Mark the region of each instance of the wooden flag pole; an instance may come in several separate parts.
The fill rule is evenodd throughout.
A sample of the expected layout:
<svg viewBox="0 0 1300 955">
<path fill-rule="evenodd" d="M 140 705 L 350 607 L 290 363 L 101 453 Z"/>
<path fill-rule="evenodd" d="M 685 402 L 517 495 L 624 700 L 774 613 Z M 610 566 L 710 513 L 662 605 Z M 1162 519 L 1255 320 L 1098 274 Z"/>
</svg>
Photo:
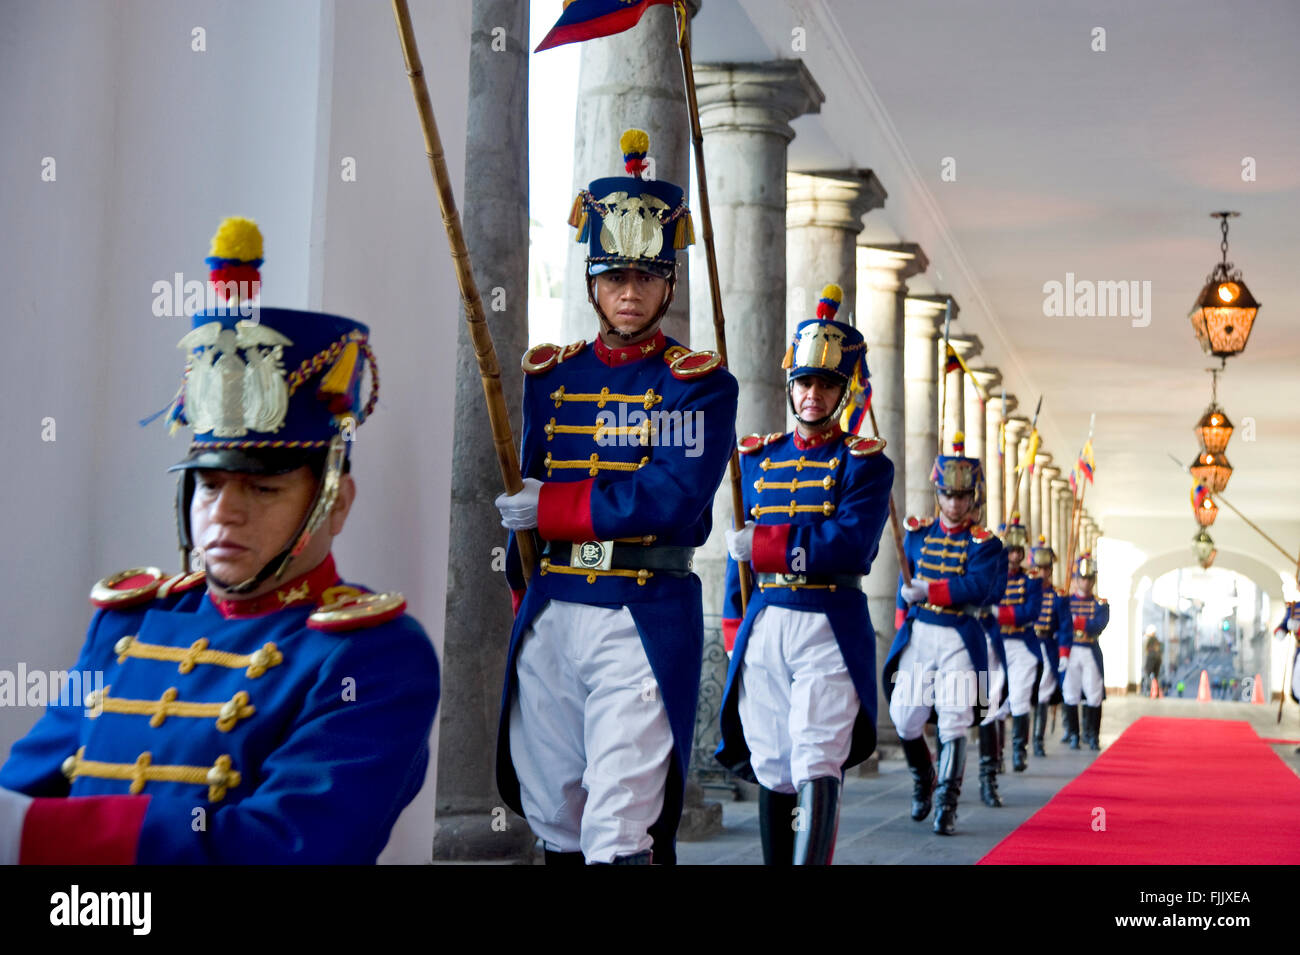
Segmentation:
<svg viewBox="0 0 1300 955">
<path fill-rule="evenodd" d="M 1012 501 L 1004 502 L 1004 516 L 1003 523 L 1010 526 L 1010 515 L 1014 513 L 1019 506 L 1019 493 L 1021 486 L 1021 480 L 1032 462 L 1020 461 L 1017 471 L 1016 482 Z M 1033 443 L 1032 439 L 1041 408 L 1043 398 L 1041 394 L 1031 424 L 1031 429 L 1027 439 L 1027 451 L 1031 448 Z"/>
<path fill-rule="evenodd" d="M 905 552 L 902 530 L 891 487 L 889 498 L 889 516 L 892 534 L 896 547 L 900 570 L 906 574 L 906 579 L 910 581 L 914 574 Z M 878 438 L 880 434 L 873 408 L 868 405 L 868 410 L 873 430 L 874 436 Z"/>
<path fill-rule="evenodd" d="M 480 372 L 496 454 L 505 490 L 509 494 L 519 493 L 524 487 L 501 384 L 500 369 L 490 331 L 486 324 L 482 303 L 475 280 L 453 191 L 406 0 L 391 0 L 406 69 L 415 100 L 425 143 L 425 151 L 434 180 L 469 330 Z M 529 531 L 515 534 L 526 584 L 536 563 L 536 547 L 533 533 Z"/>
<path fill-rule="evenodd" d="M 710 295 L 717 350 L 724 366 L 729 366 L 723 309 L 708 193 L 702 132 L 690 48 L 690 18 L 682 3 L 675 3 L 674 8 L 677 21 L 680 52 L 691 128 L 700 208 L 701 232 L 710 284 Z M 728 467 L 731 487 L 734 529 L 739 530 L 744 527 L 745 518 L 738 451 L 733 447 Z M 738 562 L 742 616 L 746 609 L 751 589 L 748 564 Z"/>
</svg>

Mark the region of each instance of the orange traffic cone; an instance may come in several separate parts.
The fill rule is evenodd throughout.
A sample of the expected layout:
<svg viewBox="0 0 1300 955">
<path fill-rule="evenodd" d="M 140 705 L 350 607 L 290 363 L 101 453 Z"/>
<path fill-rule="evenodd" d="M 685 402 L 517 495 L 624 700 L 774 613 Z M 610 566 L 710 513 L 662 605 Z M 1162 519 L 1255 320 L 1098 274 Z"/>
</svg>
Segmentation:
<svg viewBox="0 0 1300 955">
<path fill-rule="evenodd" d="M 1262 704 L 1266 703 L 1264 695 L 1261 674 L 1256 674 L 1254 680 L 1252 699 L 1252 704 Z"/>
<path fill-rule="evenodd" d="M 1211 702 L 1211 697 L 1209 680 L 1207 671 L 1203 669 L 1200 678 L 1197 695 L 1197 702 Z"/>
<path fill-rule="evenodd" d="M 1151 699 L 1158 699 L 1161 694 L 1156 678 L 1153 676 L 1151 679 L 1150 691 L 1149 695 Z"/>
</svg>

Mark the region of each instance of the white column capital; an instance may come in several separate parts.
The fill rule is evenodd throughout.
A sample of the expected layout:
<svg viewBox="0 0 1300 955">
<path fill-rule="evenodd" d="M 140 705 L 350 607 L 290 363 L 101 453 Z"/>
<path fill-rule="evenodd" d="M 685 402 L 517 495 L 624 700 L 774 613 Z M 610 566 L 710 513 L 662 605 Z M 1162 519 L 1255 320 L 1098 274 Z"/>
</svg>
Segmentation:
<svg viewBox="0 0 1300 955">
<path fill-rule="evenodd" d="M 871 246 L 859 245 L 856 252 L 860 286 L 868 286 L 876 290 L 897 292 L 904 290 L 906 279 L 924 272 L 930 263 L 918 244 L 910 243 L 887 246 Z"/>
<path fill-rule="evenodd" d="M 788 142 L 795 137 L 790 123 L 793 119 L 804 114 L 818 112 L 826 97 L 803 62 L 794 58 L 762 62 L 696 64 L 694 68 L 701 126 L 705 133 L 725 128 L 780 136 Z"/>
<path fill-rule="evenodd" d="M 999 396 L 994 394 L 997 385 L 1001 383 L 1001 372 L 994 368 L 971 368 L 971 374 L 975 380 L 991 399 Z"/>
<path fill-rule="evenodd" d="M 855 235 L 863 229 L 862 217 L 871 210 L 883 207 L 887 193 L 873 172 L 865 171 L 787 172 L 786 197 L 787 207 L 786 218 L 787 230 L 808 226 L 818 226 L 842 229 Z"/>
<path fill-rule="evenodd" d="M 949 343 L 957 354 L 964 360 L 975 357 L 982 352 L 982 343 L 977 336 L 970 335 L 961 337 L 949 337 Z"/>
<path fill-rule="evenodd" d="M 904 313 L 909 335 L 925 335 L 937 339 L 943 328 L 948 303 L 952 301 L 952 319 L 956 321 L 958 309 L 955 302 L 948 296 L 907 296 L 905 300 Z"/>
</svg>

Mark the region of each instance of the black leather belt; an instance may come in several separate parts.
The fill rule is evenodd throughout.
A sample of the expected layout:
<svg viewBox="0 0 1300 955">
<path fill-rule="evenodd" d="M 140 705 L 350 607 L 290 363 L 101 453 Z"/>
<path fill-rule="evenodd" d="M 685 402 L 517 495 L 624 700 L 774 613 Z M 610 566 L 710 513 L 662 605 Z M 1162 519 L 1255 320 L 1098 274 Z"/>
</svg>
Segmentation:
<svg viewBox="0 0 1300 955">
<path fill-rule="evenodd" d="M 554 541 L 546 544 L 543 553 L 552 565 L 621 570 L 643 570 L 683 577 L 691 573 L 694 548 L 674 545 L 645 545 L 605 541 L 591 541 L 578 543 Z"/>
<path fill-rule="evenodd" d="M 829 587 L 860 588 L 861 575 L 843 574 L 790 574 L 760 573 L 756 576 L 761 587 Z"/>
</svg>

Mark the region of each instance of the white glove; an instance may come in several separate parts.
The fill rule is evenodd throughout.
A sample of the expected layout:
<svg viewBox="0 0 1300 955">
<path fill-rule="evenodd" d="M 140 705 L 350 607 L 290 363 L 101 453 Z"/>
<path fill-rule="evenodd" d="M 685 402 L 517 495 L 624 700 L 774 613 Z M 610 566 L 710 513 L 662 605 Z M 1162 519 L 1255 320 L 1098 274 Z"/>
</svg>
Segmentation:
<svg viewBox="0 0 1300 955">
<path fill-rule="evenodd" d="M 22 836 L 26 813 L 32 801 L 30 797 L 0 787 L 0 865 L 18 865 Z"/>
<path fill-rule="evenodd" d="M 753 540 L 756 525 L 752 522 L 746 522 L 743 528 L 738 530 L 729 527 L 725 528 L 725 533 L 727 548 L 731 557 L 739 563 L 744 563 L 752 560 Z"/>
<path fill-rule="evenodd" d="M 502 516 L 502 526 L 515 531 L 532 529 L 538 527 L 538 504 L 542 482 L 533 478 L 525 478 L 523 482 L 524 486 L 520 492 L 512 495 L 502 494 L 497 496 L 494 501 Z"/>
<path fill-rule="evenodd" d="M 1300 619 L 1293 616 L 1287 620 L 1286 629 L 1293 633 L 1300 631 Z"/>
<path fill-rule="evenodd" d="M 929 596 L 929 584 L 923 581 L 918 578 L 914 578 L 909 584 L 904 584 L 901 589 L 901 594 L 905 602 L 909 604 L 923 602 L 927 601 Z"/>
</svg>

